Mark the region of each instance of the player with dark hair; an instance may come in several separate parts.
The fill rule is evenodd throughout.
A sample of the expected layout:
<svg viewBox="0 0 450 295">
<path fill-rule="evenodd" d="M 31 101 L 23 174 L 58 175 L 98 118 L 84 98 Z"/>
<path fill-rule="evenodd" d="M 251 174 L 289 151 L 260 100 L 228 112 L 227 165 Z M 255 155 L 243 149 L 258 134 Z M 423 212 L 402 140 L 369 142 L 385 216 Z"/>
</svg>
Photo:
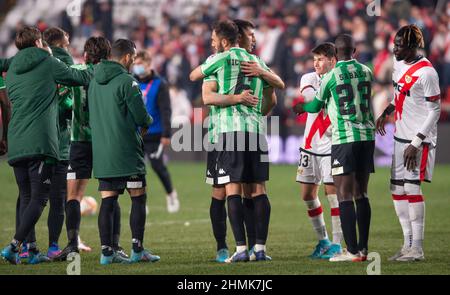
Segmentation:
<svg viewBox="0 0 450 295">
<path fill-rule="evenodd" d="M 7 70 L 6 86 L 14 110 L 8 130 L 8 162 L 13 167 L 19 190 L 20 200 L 20 223 L 17 228 L 13 240 L 0 254 L 12 264 L 20 263 L 18 252 L 22 244 L 26 240 L 29 253 L 28 262 L 32 264 L 48 261 L 48 257 L 38 251 L 35 234 L 33 229 L 48 201 L 52 178 L 56 163 L 60 160 L 57 122 L 58 114 L 58 95 L 57 84 L 78 85 L 87 85 L 92 77 L 90 72 L 71 69 L 43 49 L 41 32 L 36 28 L 27 26 L 18 31 L 16 38 L 16 45 L 19 51 L 14 57 L 8 60 L 0 60 L 0 72 Z"/>
<path fill-rule="evenodd" d="M 121 263 L 136 262 L 157 262 L 160 258 L 143 247 L 146 216 L 146 187 L 144 154 L 142 137 L 146 134 L 152 120 L 147 112 L 143 102 L 139 84 L 129 73 L 130 69 L 136 58 L 136 46 L 132 41 L 125 39 L 118 39 L 112 46 L 110 60 L 103 60 L 96 66 L 94 78 L 89 86 L 88 96 L 93 99 L 88 100 L 90 116 L 89 121 L 92 133 L 93 169 L 94 175 L 99 181 L 99 188 L 102 198 L 98 219 L 99 230 L 102 249 L 100 263 L 104 265 L 117 262 Z M 132 202 L 130 218 L 130 224 L 132 236 L 132 248 L 130 259 L 124 258 L 115 251 L 113 246 L 114 224 L 114 212 L 117 205 L 119 195 L 124 193 L 125 188 L 128 192 Z M 137 127 L 141 128 L 140 133 Z"/>
<path fill-rule="evenodd" d="M 330 119 L 323 109 L 318 113 L 308 113 L 304 135 L 303 145 L 300 149 L 300 160 L 298 166 L 296 179 L 301 185 L 301 196 L 305 203 L 308 210 L 308 214 L 319 241 L 310 257 L 328 259 L 341 252 L 342 231 L 340 222 L 338 201 L 331 171 L 331 124 Z M 336 55 L 335 46 L 331 43 L 328 42 L 320 44 L 312 49 L 315 71 L 302 76 L 300 83 L 300 91 L 306 103 L 312 101 L 317 92 L 320 87 L 322 77 L 334 67 L 336 63 Z M 324 219 L 323 210 L 318 195 L 320 183 L 324 183 L 325 193 L 330 204 L 332 224 L 333 242 L 329 240 Z M 296 105 L 293 110 L 296 111 Z"/>
<path fill-rule="evenodd" d="M 147 111 L 154 120 L 148 132 L 144 137 L 144 150 L 153 170 L 154 170 L 162 183 L 166 192 L 166 204 L 168 213 L 175 213 L 179 211 L 180 205 L 177 192 L 173 187 L 170 175 L 166 165 L 163 159 L 164 153 L 164 147 L 170 146 L 171 126 L 171 111 L 169 85 L 156 71 L 152 69 L 152 59 L 150 55 L 147 51 L 140 51 L 137 55 L 135 62 L 132 68 L 133 73 L 140 85 Z"/>
<path fill-rule="evenodd" d="M 208 169 L 206 178 L 208 183 L 213 185 L 210 211 L 210 215 L 213 231 L 217 244 L 217 252 L 216 261 L 223 262 L 227 259 L 229 255 L 228 248 L 225 241 L 226 235 L 226 219 L 227 215 L 225 207 L 225 198 L 226 200 L 225 187 L 222 185 L 216 185 L 212 173 L 213 169 Z M 250 106 L 256 106 L 258 103 L 258 98 L 252 95 L 247 89 L 237 95 L 225 95 L 217 93 L 217 78 L 214 76 L 205 77 L 202 89 L 203 102 L 210 107 L 212 113 L 219 107 L 228 105 L 243 104 Z M 249 254 L 251 262 L 256 259 L 254 252 L 254 246 L 256 242 L 256 235 L 254 205 L 253 200 L 250 195 L 251 189 L 250 185 L 244 184 L 243 189 L 243 193 L 244 220 L 248 243 Z M 249 61 L 247 62 L 241 62 L 241 71 L 248 76 L 259 76 L 275 88 L 284 89 L 284 84 L 282 80 L 268 68 L 264 68 L 260 66 L 260 62 Z M 239 32 L 239 47 L 246 49 L 250 53 L 253 51 L 256 44 L 254 33 L 255 26 L 251 22 L 239 19 L 232 21 L 237 25 Z M 263 99 L 262 114 L 267 115 L 276 103 L 276 97 L 274 93 L 272 97 Z M 209 168 L 213 166 L 212 161 L 215 151 L 208 151 L 208 156 Z M 219 52 L 217 46 L 218 41 L 213 38 L 212 46 L 215 52 Z"/>
<path fill-rule="evenodd" d="M 88 181 L 91 177 L 92 171 L 92 154 L 91 131 L 89 123 L 89 112 L 87 96 L 88 86 L 84 87 L 76 87 L 70 90 L 73 96 L 72 115 L 70 138 L 71 142 L 69 156 L 69 167 L 66 175 L 67 181 L 66 224 L 68 244 L 59 255 L 54 258 L 55 261 L 61 261 L 66 260 L 68 255 L 73 252 L 78 253 L 79 250 L 86 251 L 91 251 L 91 248 L 84 244 L 79 237 L 80 223 L 81 219 L 80 204 L 85 192 Z M 103 59 L 107 59 L 110 56 L 111 48 L 110 42 L 104 37 L 90 37 L 86 42 L 84 46 L 84 64 L 73 65 L 72 67 L 80 70 L 91 69 Z M 128 257 L 119 246 L 120 228 L 120 208 L 118 205 L 114 212 L 114 238 L 113 245 L 116 251 L 126 257 Z"/>
<path fill-rule="evenodd" d="M 377 129 L 381 135 L 385 134 L 384 125 L 389 115 L 395 112 L 394 152 L 392 157 L 391 176 L 391 191 L 395 209 L 403 232 L 404 240 L 402 248 L 389 260 L 400 261 L 419 261 L 424 259 L 423 245 L 425 217 L 425 204 L 421 187 L 423 181 L 430 183 L 434 166 L 437 140 L 437 125 L 440 115 L 440 97 L 439 78 L 437 73 L 430 61 L 418 52 L 418 48 L 424 48 L 424 40 L 421 30 L 415 25 L 408 25 L 401 28 L 397 33 L 394 40 L 394 58 L 393 82 L 395 97 L 391 103 L 377 120 Z"/>
<path fill-rule="evenodd" d="M 242 197 L 242 183 L 250 184 L 250 194 L 254 200 L 256 237 L 255 246 L 255 256 L 258 261 L 267 260 L 265 246 L 267 238 L 270 215 L 270 204 L 265 191 L 265 182 L 268 178 L 268 162 L 263 160 L 267 152 L 263 126 L 261 122 L 263 107 L 262 96 L 272 98 L 273 90 L 261 77 L 247 77 L 241 70 L 240 63 L 247 61 L 253 61 L 261 63 L 257 57 L 248 53 L 246 49 L 237 47 L 236 42 L 240 33 L 237 27 L 232 21 L 223 21 L 215 24 L 212 38 L 219 53 L 209 59 L 200 67 L 194 70 L 190 76 L 191 80 L 201 77 L 215 76 L 218 84 L 219 94 L 236 95 L 253 92 L 254 100 L 256 99 L 256 106 L 246 105 L 231 105 L 224 101 L 223 107 L 219 107 L 210 113 L 210 139 L 218 149 L 215 159 L 209 161 L 208 170 L 213 176 L 214 185 L 224 185 L 228 202 L 228 214 L 237 245 L 235 253 L 225 262 L 237 262 L 250 260 L 246 242 Z M 256 143 L 256 150 L 250 150 L 251 142 Z M 234 96 L 222 97 L 228 99 Z M 213 168 L 210 163 L 216 163 Z"/>
<path fill-rule="evenodd" d="M 352 58 L 355 51 L 355 46 L 352 36 L 345 34 L 340 34 L 335 41 L 336 53 L 338 62 L 335 67 L 323 77 L 320 88 L 313 101 L 296 109 L 300 113 L 306 111 L 312 113 L 317 113 L 325 106 L 331 122 L 332 130 L 331 164 L 333 178 L 337 192 L 342 230 L 347 247 L 343 252 L 329 259 L 333 262 L 350 261 L 357 262 L 367 260 L 367 255 L 371 213 L 370 203 L 367 194 L 367 190 L 370 173 L 374 173 L 374 162 L 373 155 L 374 151 L 375 127 L 371 106 L 371 84 L 373 76 L 369 68 Z M 356 229 L 358 223 L 359 243 Z"/>
</svg>

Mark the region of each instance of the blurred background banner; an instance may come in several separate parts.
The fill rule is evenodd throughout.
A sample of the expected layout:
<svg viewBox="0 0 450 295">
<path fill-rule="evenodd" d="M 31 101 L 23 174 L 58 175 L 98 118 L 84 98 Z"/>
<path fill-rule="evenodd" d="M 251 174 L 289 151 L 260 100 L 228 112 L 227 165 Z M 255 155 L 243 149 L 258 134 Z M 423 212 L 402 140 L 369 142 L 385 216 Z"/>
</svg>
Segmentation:
<svg viewBox="0 0 450 295">
<path fill-rule="evenodd" d="M 257 45 L 255 51 L 286 83 L 286 90 L 277 91 L 279 103 L 272 115 L 279 117 L 280 126 L 278 134 L 271 134 L 269 138 L 271 145 L 270 158 L 275 163 L 296 163 L 306 118 L 295 116 L 290 110 L 293 103 L 301 99 L 298 87 L 301 75 L 314 70 L 310 50 L 320 42 L 331 41 L 340 33 L 352 33 L 357 45 L 356 58 L 373 69 L 376 81 L 373 87 L 373 105 L 375 114 L 379 115 L 392 97 L 392 58 L 393 36 L 402 25 L 416 23 L 424 33 L 425 45 L 423 52 L 433 64 L 439 74 L 442 97 L 442 110 L 438 133 L 437 163 L 450 163 L 450 116 L 450 2 L 445 0 L 383 0 L 337 0 L 317 1 L 295 0 L 93 0 L 0 0 L 0 56 L 9 57 L 17 53 L 14 43 L 15 31 L 25 24 L 34 25 L 43 31 L 50 26 L 59 26 L 71 35 L 71 52 L 77 62 L 82 62 L 82 49 L 87 37 L 102 35 L 111 40 L 123 37 L 130 38 L 137 43 L 138 50 L 147 49 L 153 58 L 153 66 L 170 84 L 173 124 L 201 124 L 203 120 L 194 120 L 194 108 L 201 108 L 205 118 L 208 109 L 201 102 L 201 82 L 193 83 L 189 81 L 189 72 L 212 54 L 210 43 L 211 27 L 216 20 L 241 18 L 253 21 L 257 27 L 256 32 Z M 382 138 L 377 136 L 376 164 L 380 166 L 389 165 L 392 151 L 392 136 Z M 174 160 L 205 160 L 204 152 L 172 152 L 167 155 Z M 394 133 L 392 125 L 388 132 Z"/>
</svg>

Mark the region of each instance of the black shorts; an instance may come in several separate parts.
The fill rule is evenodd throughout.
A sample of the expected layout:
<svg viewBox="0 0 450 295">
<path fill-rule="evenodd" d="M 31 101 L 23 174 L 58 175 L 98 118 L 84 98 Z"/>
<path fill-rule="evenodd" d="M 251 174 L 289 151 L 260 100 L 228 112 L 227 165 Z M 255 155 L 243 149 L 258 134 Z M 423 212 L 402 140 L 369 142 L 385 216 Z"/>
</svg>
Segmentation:
<svg viewBox="0 0 450 295">
<path fill-rule="evenodd" d="M 207 152 L 207 158 L 206 177 L 206 183 L 212 185 L 218 185 L 217 180 L 216 173 L 217 161 L 217 157 L 218 153 L 216 150 L 212 150 Z"/>
<path fill-rule="evenodd" d="M 229 183 L 255 183 L 267 181 L 269 178 L 269 170 L 268 147 L 265 135 L 255 133 L 241 132 L 234 132 L 230 133 L 224 133 L 220 136 L 218 146 L 220 148 L 217 152 L 215 175 L 217 184 L 221 185 Z"/>
<path fill-rule="evenodd" d="M 344 144 L 332 145 L 331 156 L 331 161 L 332 175 L 339 175 L 346 174 L 354 172 L 367 173 L 374 173 L 374 153 L 375 141 L 361 141 L 357 142 L 348 143 Z"/>
<path fill-rule="evenodd" d="M 164 149 L 164 148 L 161 142 L 161 136 L 150 135 L 146 135 L 145 137 L 144 135 L 144 150 L 146 157 L 147 155 L 148 160 L 154 160 L 161 159 L 163 155 Z"/>
<path fill-rule="evenodd" d="M 92 142 L 72 142 L 70 148 L 69 164 L 67 176 L 67 180 L 80 179 L 90 179 L 92 175 Z"/>
<path fill-rule="evenodd" d="M 144 174 L 136 175 L 124 177 L 108 178 L 99 178 L 99 184 L 98 191 L 117 191 L 121 194 L 123 194 L 125 189 L 137 189 L 146 187 L 146 179 Z"/>
</svg>

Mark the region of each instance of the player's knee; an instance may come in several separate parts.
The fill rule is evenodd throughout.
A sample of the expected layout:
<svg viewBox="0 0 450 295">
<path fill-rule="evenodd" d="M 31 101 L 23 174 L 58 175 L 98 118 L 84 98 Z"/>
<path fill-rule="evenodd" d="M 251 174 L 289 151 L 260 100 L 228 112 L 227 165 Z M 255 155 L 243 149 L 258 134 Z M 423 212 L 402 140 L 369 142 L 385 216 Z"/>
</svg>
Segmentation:
<svg viewBox="0 0 450 295">
<path fill-rule="evenodd" d="M 302 197 L 303 201 L 311 201 L 315 199 L 316 199 L 317 196 L 312 192 L 308 192 L 304 191 L 302 193 Z"/>
<path fill-rule="evenodd" d="M 411 183 L 405 183 L 404 186 L 404 190 L 406 195 L 422 195 L 422 193 L 421 188 L 419 184 Z"/>
</svg>

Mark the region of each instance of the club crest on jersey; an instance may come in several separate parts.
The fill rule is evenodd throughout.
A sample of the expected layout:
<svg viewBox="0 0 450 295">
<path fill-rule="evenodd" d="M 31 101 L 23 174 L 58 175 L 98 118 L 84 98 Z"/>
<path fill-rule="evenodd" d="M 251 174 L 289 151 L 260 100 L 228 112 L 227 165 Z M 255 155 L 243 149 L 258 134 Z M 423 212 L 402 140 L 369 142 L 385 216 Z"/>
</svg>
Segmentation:
<svg viewBox="0 0 450 295">
<path fill-rule="evenodd" d="M 409 84 L 410 82 L 411 84 L 412 79 L 413 78 L 409 75 L 406 75 L 405 78 L 405 82 Z"/>
</svg>

